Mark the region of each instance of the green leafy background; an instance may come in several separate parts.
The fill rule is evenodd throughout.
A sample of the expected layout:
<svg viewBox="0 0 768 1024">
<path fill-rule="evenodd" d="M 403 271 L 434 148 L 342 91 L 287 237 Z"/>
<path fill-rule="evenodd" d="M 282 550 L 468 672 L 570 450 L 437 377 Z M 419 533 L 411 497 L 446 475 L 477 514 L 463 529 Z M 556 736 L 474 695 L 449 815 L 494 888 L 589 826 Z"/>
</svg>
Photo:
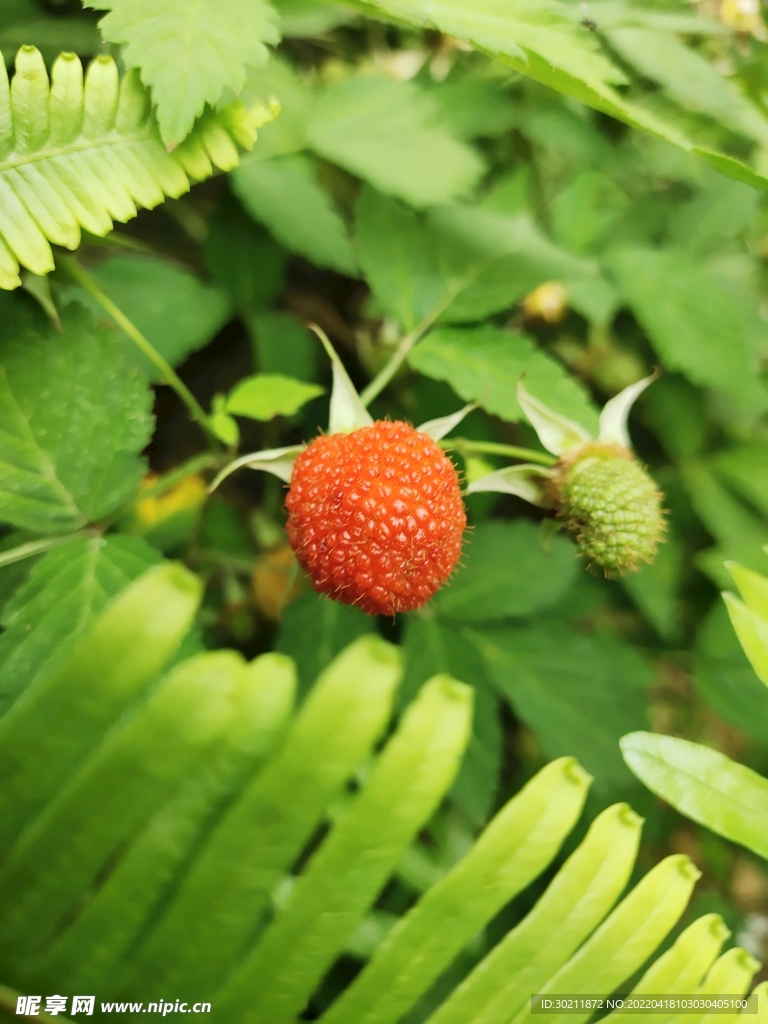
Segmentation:
<svg viewBox="0 0 768 1024">
<path fill-rule="evenodd" d="M 670 852 L 690 852 L 702 871 L 693 910 L 717 910 L 754 953 L 767 959 L 768 875 L 757 859 L 679 817 L 648 794 L 624 765 L 617 742 L 625 733 L 649 728 L 705 743 L 766 774 L 768 697 L 742 654 L 719 599 L 729 558 L 765 572 L 768 535 L 768 288 L 768 154 L 768 29 L 760 17 L 734 24 L 725 5 L 669 3 L 368 0 L 329 5 L 315 0 L 116 0 L 98 5 L 12 0 L 0 12 L 0 47 L 11 74 L 24 66 L 17 47 L 34 44 L 49 67 L 59 51 L 114 56 L 145 103 L 141 145 L 201 183 L 114 213 L 124 141 L 110 135 L 116 154 L 100 178 L 106 222 L 74 218 L 79 260 L 97 286 L 178 373 L 211 420 L 213 445 L 113 313 L 72 275 L 54 226 L 15 244 L 23 286 L 0 293 L 0 715 L 31 685 L 56 671 L 111 598 L 163 557 L 180 558 L 205 581 L 205 601 L 184 653 L 229 646 L 251 657 L 272 649 L 295 658 L 302 700 L 320 671 L 354 639 L 375 631 L 403 647 L 402 707 L 434 673 L 447 672 L 475 688 L 473 735 L 458 778 L 387 895 L 386 915 L 402 914 L 413 885 L 454 862 L 491 814 L 548 760 L 573 753 L 594 777 L 590 809 L 627 799 L 646 817 L 640 863 L 647 868 Z M 454 448 L 457 468 L 467 476 L 506 465 L 493 444 L 540 447 L 514 396 L 522 374 L 535 395 L 594 433 L 602 404 L 658 365 L 663 373 L 632 411 L 631 432 L 637 451 L 665 493 L 670 530 L 656 563 L 621 581 L 589 574 L 566 535 L 549 531 L 539 511 L 510 496 L 472 495 L 463 564 L 426 609 L 381 622 L 311 592 L 287 549 L 281 482 L 243 469 L 211 497 L 205 491 L 215 472 L 236 453 L 298 444 L 326 426 L 332 372 L 307 322 L 325 329 L 361 391 L 406 338 L 409 355 L 371 412 L 420 424 L 472 402 L 478 406 L 454 432 L 479 450 Z M 50 139 L 23 150 L 36 107 L 16 86 L 13 137 L 0 116 L 0 188 L 20 188 L 16 160 L 52 158 Z M 250 152 L 231 126 L 232 110 L 276 109 Z M 345 965 L 327 979 L 326 999 L 349 979 Z M 218 162 L 203 151 L 216 138 L 230 156 Z M 557 300 L 550 316 L 540 286 L 554 284 Z M 0 284 L 17 283 L 1 251 Z M 513 922 L 528 908 L 513 903 L 504 913 Z M 205 174 L 189 170 L 202 151 Z M 26 560 L 8 553 L 31 544 Z"/>
</svg>

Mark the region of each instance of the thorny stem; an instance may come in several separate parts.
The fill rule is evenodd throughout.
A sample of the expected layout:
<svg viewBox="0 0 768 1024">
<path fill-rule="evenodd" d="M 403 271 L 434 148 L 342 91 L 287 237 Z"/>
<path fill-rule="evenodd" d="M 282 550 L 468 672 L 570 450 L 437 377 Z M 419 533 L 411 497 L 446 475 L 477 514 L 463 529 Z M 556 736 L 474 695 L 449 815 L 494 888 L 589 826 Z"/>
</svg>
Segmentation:
<svg viewBox="0 0 768 1024">
<path fill-rule="evenodd" d="M 166 360 L 119 308 L 101 290 L 91 274 L 73 257 L 65 257 L 60 261 L 72 277 L 96 300 L 115 323 L 124 331 L 137 347 L 154 365 L 160 371 L 164 383 L 172 387 L 188 409 L 193 420 L 198 423 L 208 437 L 212 447 L 220 448 L 220 443 L 211 427 L 209 418 L 198 401 Z"/>
<path fill-rule="evenodd" d="M 555 457 L 546 453 L 526 448 L 495 442 L 478 441 L 462 438 L 451 438 L 440 442 L 441 446 L 448 450 L 456 450 L 461 454 L 494 454 L 536 463 L 549 467 L 553 466 L 558 461 Z"/>
</svg>

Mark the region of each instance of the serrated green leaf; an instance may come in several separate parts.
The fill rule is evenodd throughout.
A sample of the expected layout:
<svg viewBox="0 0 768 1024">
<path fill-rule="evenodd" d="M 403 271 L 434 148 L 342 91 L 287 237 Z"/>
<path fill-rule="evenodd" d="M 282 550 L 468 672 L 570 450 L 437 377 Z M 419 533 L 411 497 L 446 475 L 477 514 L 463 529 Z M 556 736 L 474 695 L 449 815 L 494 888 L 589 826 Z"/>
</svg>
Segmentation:
<svg viewBox="0 0 768 1024">
<path fill-rule="evenodd" d="M 449 618 L 475 621 L 527 615 L 551 605 L 560 599 L 574 580 L 577 570 L 576 554 L 572 544 L 564 536 L 554 536 L 547 552 L 543 549 L 538 529 L 530 522 L 519 520 L 513 523 L 498 521 L 481 524 L 468 540 L 463 559 L 464 563 L 446 587 L 439 591 L 434 600 L 438 613 Z"/>
<path fill-rule="evenodd" d="M 495 82 L 467 77 L 463 79 L 443 82 L 432 87 L 428 95 L 439 104 L 441 120 L 459 138 L 470 139 L 502 135 L 517 123 L 518 113 L 514 99 Z"/>
<path fill-rule="evenodd" d="M 532 7 L 523 2 L 511 4 L 505 0 L 464 0 L 458 3 L 448 0 L 426 3 L 422 0 L 366 0 L 371 8 L 385 11 L 409 21 L 438 29 L 499 57 L 522 74 L 644 130 L 660 136 L 689 149 L 691 144 L 676 128 L 642 107 L 625 99 L 613 86 L 626 84 L 626 77 L 609 58 L 598 52 L 599 44 L 587 26 L 581 24 L 581 14 L 568 5 L 554 0 Z"/>
<path fill-rule="evenodd" d="M 270 55 L 265 43 L 276 44 L 279 39 L 276 14 L 267 0 L 250 0 L 246 5 L 238 0 L 93 0 L 87 5 L 110 11 L 98 24 L 106 41 L 124 45 L 123 58 L 128 67 L 140 69 L 142 81 L 151 88 L 163 142 L 170 148 L 182 142 L 207 104 L 214 108 L 227 88 L 237 95 L 245 86 L 246 66 L 263 66 Z"/>
<path fill-rule="evenodd" d="M 232 175 L 232 187 L 250 214 L 269 229 L 278 241 L 288 248 L 322 266 L 326 266 L 352 276 L 356 275 L 356 261 L 343 219 L 328 195 L 316 181 L 314 163 L 306 155 L 297 154 L 263 159 L 244 160 Z"/>
<path fill-rule="evenodd" d="M 596 263 L 565 252 L 544 236 L 527 213 L 510 213 L 483 206 L 438 206 L 421 216 L 371 189 L 364 189 L 356 209 L 357 240 L 360 262 L 377 299 L 386 312 L 409 331 L 428 316 L 450 322 L 475 321 L 513 305 L 538 284 L 551 279 L 598 279 Z"/>
<path fill-rule="evenodd" d="M 617 280 L 620 292 L 637 317 L 666 367 L 682 371 L 691 381 L 728 392 L 738 400 L 740 406 L 755 412 L 765 407 L 767 399 L 765 390 L 757 379 L 741 309 L 737 302 L 704 267 L 684 251 L 636 249 L 616 252 L 611 255 L 609 270 Z"/>
<path fill-rule="evenodd" d="M 588 29 L 580 27 L 565 3 L 550 2 L 532 7 L 522 2 L 509 3 L 505 0 L 443 0 L 427 3 L 422 0 L 372 0 L 371 5 L 406 18 L 426 22 L 445 33 L 471 42 L 480 49 L 517 58 L 524 64 L 534 54 L 558 71 L 577 78 L 598 90 L 610 84 L 623 84 L 625 80 L 623 73 L 598 52 L 598 46 Z"/>
<path fill-rule="evenodd" d="M 711 63 L 693 49 L 687 47 L 674 36 L 659 30 L 637 27 L 621 27 L 607 30 L 607 38 L 618 53 L 644 76 L 661 83 L 672 98 L 686 109 L 713 117 L 730 130 L 744 134 L 764 144 L 768 141 L 768 122 L 755 106 L 747 100 L 734 83 L 719 73 Z"/>
<path fill-rule="evenodd" d="M 275 7 L 279 16 L 279 24 L 281 35 L 288 38 L 318 36 L 347 23 L 356 17 L 355 12 L 344 6 L 310 0 L 275 0 Z"/>
<path fill-rule="evenodd" d="M 705 746 L 674 737 L 637 732 L 624 737 L 620 745 L 628 766 L 649 788 L 683 814 L 730 840 L 744 846 L 768 860 L 768 781 L 752 770 Z"/>
<path fill-rule="evenodd" d="M 45 533 L 76 529 L 111 512 L 134 492 L 144 472 L 145 464 L 138 456 L 151 434 L 151 397 L 144 376 L 134 364 L 127 346 L 108 328 L 96 327 L 87 311 L 72 305 L 62 313 L 63 330 L 58 333 L 40 310 L 32 310 L 22 298 L 4 296 L 0 321 L 0 428 L 3 434 L 3 452 L 0 467 L 0 520 Z"/>
<path fill-rule="evenodd" d="M 733 560 L 760 571 L 765 569 L 765 557 L 762 550 L 766 535 L 766 526 L 764 521 L 721 484 L 709 468 L 703 463 L 687 463 L 681 467 L 681 480 L 697 514 L 719 544 L 697 554 L 696 559 L 701 568 L 722 588 L 731 587 L 732 580 L 724 565 L 725 560 Z"/>
<path fill-rule="evenodd" d="M 626 83 L 626 77 L 607 54 L 599 52 L 600 45 L 597 33 L 590 32 L 582 11 L 558 0 L 550 0 L 545 5 L 505 0 L 365 0 L 360 8 L 387 13 L 393 17 L 454 36 L 500 58 L 523 75 L 612 116 L 629 125 L 704 158 L 725 175 L 766 188 L 768 180 L 735 157 L 696 146 L 678 124 L 675 115 L 665 117 L 648 105 L 629 99 L 614 87 Z M 711 32 L 713 20 L 614 4 L 606 6 L 608 28 L 636 27 L 671 32 Z M 601 4 L 595 3 L 595 18 L 602 18 Z M 716 24 L 714 31 L 722 33 L 724 27 Z"/>
<path fill-rule="evenodd" d="M 292 315 L 278 310 L 272 310 L 252 315 L 247 320 L 252 343 L 255 364 L 262 373 L 289 375 L 308 383 L 316 378 L 317 346 L 306 327 Z"/>
<path fill-rule="evenodd" d="M 313 682 L 338 654 L 356 639 L 374 631 L 373 620 L 359 609 L 333 601 L 313 591 L 306 591 L 290 604 L 283 614 L 275 646 L 277 650 L 292 657 L 296 664 L 301 694 L 308 692 Z"/>
<path fill-rule="evenodd" d="M 546 626 L 489 628 L 466 632 L 485 660 L 486 668 L 501 694 L 509 700 L 516 713 L 532 728 L 547 757 L 559 757 L 566 751 L 574 754 L 595 777 L 595 786 L 603 793 L 632 787 L 632 778 L 622 764 L 617 741 L 627 731 L 645 725 L 644 689 L 653 681 L 653 673 L 633 648 L 607 637 L 588 636 L 554 623 Z"/>
<path fill-rule="evenodd" d="M 315 103 L 307 129 L 309 144 L 316 152 L 369 182 L 381 191 L 401 198 L 415 206 L 425 206 L 448 201 L 467 192 L 480 176 L 483 166 L 479 156 L 469 147 L 456 139 L 439 122 L 439 108 L 415 85 L 377 77 L 358 77 L 333 86 Z"/>
<path fill-rule="evenodd" d="M 77 540 L 47 553 L 33 568 L 28 579 L 13 595 L 4 607 L 0 623 L 5 629 L 0 638 L 0 713 L 4 712 L 20 692 L 63 664 L 77 641 L 93 623 L 108 601 L 159 560 L 159 554 L 138 538 L 112 535 Z"/>
<path fill-rule="evenodd" d="M 408 615 L 404 642 L 405 670 L 400 699 L 406 702 L 431 675 L 446 673 L 472 686 L 474 691 L 472 735 L 450 794 L 474 826 L 481 827 L 486 820 L 499 784 L 503 739 L 497 699 L 490 686 L 482 660 L 474 646 L 439 618 L 419 615 Z"/>
<path fill-rule="evenodd" d="M 208 269 L 218 285 L 228 293 L 236 310 L 245 317 L 269 308 L 284 287 L 284 274 L 288 255 L 267 231 L 244 216 L 240 205 L 227 196 L 208 224 L 208 233 L 203 243 L 203 249 Z M 281 372 L 275 367 L 258 364 L 260 369 L 270 372 Z"/>
<path fill-rule="evenodd" d="M 325 392 L 319 385 L 304 383 L 294 378 L 276 374 L 261 373 L 240 381 L 227 397 L 227 411 L 232 414 L 245 416 L 253 419 L 267 421 L 278 415 L 290 416 L 297 412 L 305 403 Z"/>
<path fill-rule="evenodd" d="M 532 339 L 518 332 L 505 330 L 491 326 L 481 326 L 474 328 L 439 328 L 428 335 L 411 353 L 408 363 L 415 369 L 431 377 L 448 382 L 461 398 L 477 402 L 483 408 L 509 421 L 524 420 L 524 415 L 516 395 L 516 388 L 524 374 L 527 388 L 538 398 L 559 413 L 577 421 L 594 434 L 597 430 L 597 416 L 585 391 L 554 359 L 536 347 Z"/>
<path fill-rule="evenodd" d="M 221 288 L 205 284 L 191 272 L 167 261 L 150 257 L 132 256 L 112 256 L 90 271 L 98 285 L 171 365 L 177 365 L 191 353 L 211 341 L 228 320 L 231 312 L 228 298 Z M 72 297 L 90 307 L 98 319 L 106 318 L 103 309 L 84 289 L 72 287 L 64 291 L 64 297 Z M 148 377 L 156 379 L 158 370 L 146 357 L 137 352 L 133 356 Z"/>
</svg>

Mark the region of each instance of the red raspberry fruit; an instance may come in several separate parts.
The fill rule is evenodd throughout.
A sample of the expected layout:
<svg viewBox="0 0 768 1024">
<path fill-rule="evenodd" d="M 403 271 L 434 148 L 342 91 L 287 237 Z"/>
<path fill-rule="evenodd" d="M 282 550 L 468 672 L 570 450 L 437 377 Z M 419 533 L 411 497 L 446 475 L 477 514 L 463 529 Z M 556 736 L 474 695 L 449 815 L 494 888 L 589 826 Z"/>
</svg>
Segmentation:
<svg viewBox="0 0 768 1024">
<path fill-rule="evenodd" d="M 379 421 L 348 434 L 339 433 L 317 437 L 296 460 L 286 503 L 289 513 L 287 528 L 290 543 L 316 590 L 346 604 L 356 605 L 369 614 L 391 615 L 421 607 L 449 577 L 460 556 L 466 520 L 457 474 L 451 461 L 431 438 L 403 422 Z"/>
</svg>

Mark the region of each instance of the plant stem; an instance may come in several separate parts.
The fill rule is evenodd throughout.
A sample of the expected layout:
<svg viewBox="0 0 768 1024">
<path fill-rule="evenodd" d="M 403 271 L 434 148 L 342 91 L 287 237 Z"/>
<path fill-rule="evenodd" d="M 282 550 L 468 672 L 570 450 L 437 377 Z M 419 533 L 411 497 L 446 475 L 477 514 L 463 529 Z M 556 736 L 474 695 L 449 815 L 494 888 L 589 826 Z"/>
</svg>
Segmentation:
<svg viewBox="0 0 768 1024">
<path fill-rule="evenodd" d="M 0 568 L 48 551 L 83 537 L 92 536 L 92 532 L 88 530 L 81 530 L 67 535 L 44 538 L 26 543 L 6 551 L 0 552 Z"/>
<path fill-rule="evenodd" d="M 107 530 L 125 516 L 133 511 L 144 500 L 158 497 L 164 494 L 188 478 L 206 469 L 219 469 L 228 457 L 225 453 L 204 452 L 195 456 L 163 475 L 148 487 L 141 487 L 128 502 L 117 509 L 99 523 L 100 530 Z"/>
<path fill-rule="evenodd" d="M 407 357 L 410 351 L 454 299 L 467 285 L 468 279 L 462 278 L 454 283 L 446 292 L 442 298 L 414 329 L 403 336 L 390 359 L 362 392 L 360 396 L 365 407 L 384 390 L 397 373 Z"/>
<path fill-rule="evenodd" d="M 138 504 L 145 499 L 159 497 L 188 478 L 206 469 L 219 469 L 226 457 L 211 453 L 202 453 L 193 457 L 162 476 L 154 483 L 138 492 L 130 505 Z"/>
<path fill-rule="evenodd" d="M 9 1015 L 16 1015 L 17 1001 L 19 997 L 19 993 L 5 986 L 0 985 L 0 1009 Z M 59 1016 L 52 1016 L 42 1010 L 35 1014 L 29 1014 L 25 1015 L 24 1020 L 30 1024 L 53 1024 L 54 1021 L 64 1024 L 71 1024 L 71 1019 Z"/>
<path fill-rule="evenodd" d="M 453 438 L 439 442 L 442 447 L 449 450 L 456 450 L 463 454 L 494 454 L 536 463 L 549 467 L 553 466 L 558 461 L 554 456 L 535 450 L 496 442 L 484 441 L 478 441 L 462 438 Z"/>
<path fill-rule="evenodd" d="M 189 563 L 198 564 L 207 560 L 213 561 L 223 568 L 242 573 L 251 574 L 260 563 L 260 559 L 256 557 L 252 559 L 242 558 L 212 549 L 205 549 L 201 548 L 190 551 L 186 556 Z"/>
<path fill-rule="evenodd" d="M 220 449 L 220 443 L 211 427 L 209 418 L 197 400 L 167 361 L 119 308 L 101 290 L 95 280 L 74 257 L 65 257 L 60 261 L 70 274 L 101 306 L 113 321 L 124 331 L 137 347 L 154 365 L 161 373 L 163 382 L 174 389 L 178 396 L 187 407 L 193 420 L 198 423 L 216 449 Z"/>
</svg>

